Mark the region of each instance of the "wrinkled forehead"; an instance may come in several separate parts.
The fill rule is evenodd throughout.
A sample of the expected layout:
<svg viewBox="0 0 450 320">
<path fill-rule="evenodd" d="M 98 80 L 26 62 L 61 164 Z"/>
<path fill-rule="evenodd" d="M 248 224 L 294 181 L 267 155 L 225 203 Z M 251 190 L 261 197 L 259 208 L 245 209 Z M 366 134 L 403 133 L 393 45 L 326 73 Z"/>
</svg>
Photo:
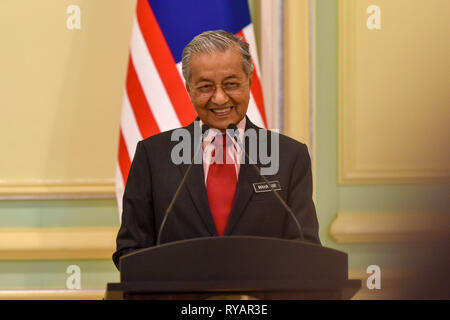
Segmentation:
<svg viewBox="0 0 450 320">
<path fill-rule="evenodd" d="M 196 50 L 192 52 L 190 60 L 197 56 L 213 56 L 219 58 L 225 54 L 226 53 L 230 53 L 234 55 L 239 55 L 243 63 L 243 58 L 241 53 L 237 44 L 230 44 L 230 45 L 226 47 L 222 47 L 210 46 L 200 47 Z"/>
<path fill-rule="evenodd" d="M 227 77 L 232 76 L 239 77 L 246 76 L 244 63 L 245 62 L 237 46 L 226 50 L 216 50 L 208 52 L 197 52 L 192 55 L 189 63 L 191 80 L 196 78 L 220 74 Z"/>
</svg>

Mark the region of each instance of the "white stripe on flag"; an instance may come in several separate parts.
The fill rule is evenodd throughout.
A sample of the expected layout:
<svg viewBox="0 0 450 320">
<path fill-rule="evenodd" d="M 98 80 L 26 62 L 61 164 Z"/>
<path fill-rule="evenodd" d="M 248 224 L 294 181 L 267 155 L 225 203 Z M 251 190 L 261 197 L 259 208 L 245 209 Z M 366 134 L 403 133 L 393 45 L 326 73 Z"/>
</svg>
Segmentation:
<svg viewBox="0 0 450 320">
<path fill-rule="evenodd" d="M 137 144 L 141 139 L 142 141 L 142 136 L 136 121 L 136 119 L 129 101 L 128 92 L 125 91 L 123 104 L 122 108 L 121 125 L 122 132 L 130 159 L 131 161 L 134 157 Z"/>
<path fill-rule="evenodd" d="M 254 124 L 260 127 L 265 128 L 265 126 L 261 115 L 253 97 L 253 94 L 251 94 L 250 96 L 249 107 L 248 105 L 247 115 Z"/>
<path fill-rule="evenodd" d="M 153 61 L 141 32 L 139 25 L 135 19 L 133 29 L 130 53 L 141 85 L 154 117 L 161 131 L 165 131 L 176 128 L 181 126 L 180 122 L 176 114 L 159 75 Z"/>
<path fill-rule="evenodd" d="M 254 61 L 256 72 L 259 78 L 261 79 L 261 77 L 259 67 L 259 63 L 256 44 L 254 33 L 253 24 L 251 23 L 245 27 L 242 31 L 246 40 L 249 44 L 250 46 L 250 53 Z"/>
<path fill-rule="evenodd" d="M 180 62 L 176 64 L 176 67 L 179 73 L 180 77 L 183 81 L 183 83 L 185 83 L 184 78 L 182 72 L 182 62 Z"/>
</svg>

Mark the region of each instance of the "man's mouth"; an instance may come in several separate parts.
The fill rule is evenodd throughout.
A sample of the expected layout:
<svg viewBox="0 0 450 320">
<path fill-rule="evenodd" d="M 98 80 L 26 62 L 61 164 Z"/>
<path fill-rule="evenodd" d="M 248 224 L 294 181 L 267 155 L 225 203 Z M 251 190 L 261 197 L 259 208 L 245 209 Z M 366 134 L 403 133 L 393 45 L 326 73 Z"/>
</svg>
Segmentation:
<svg viewBox="0 0 450 320">
<path fill-rule="evenodd" d="M 233 107 L 228 107 L 226 108 L 219 108 L 209 109 L 217 116 L 227 116 L 231 111 Z"/>
</svg>

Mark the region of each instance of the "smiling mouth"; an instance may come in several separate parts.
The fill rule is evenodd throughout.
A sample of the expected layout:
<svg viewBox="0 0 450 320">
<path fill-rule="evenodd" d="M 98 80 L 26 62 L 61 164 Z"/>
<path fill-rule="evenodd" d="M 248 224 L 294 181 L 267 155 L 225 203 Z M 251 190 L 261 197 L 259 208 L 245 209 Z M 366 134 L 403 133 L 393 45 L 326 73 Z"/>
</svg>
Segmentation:
<svg viewBox="0 0 450 320">
<path fill-rule="evenodd" d="M 215 114 L 215 115 L 220 117 L 223 116 L 227 116 L 231 111 L 233 107 L 228 107 L 226 108 L 217 108 L 211 109 L 209 110 Z"/>
</svg>

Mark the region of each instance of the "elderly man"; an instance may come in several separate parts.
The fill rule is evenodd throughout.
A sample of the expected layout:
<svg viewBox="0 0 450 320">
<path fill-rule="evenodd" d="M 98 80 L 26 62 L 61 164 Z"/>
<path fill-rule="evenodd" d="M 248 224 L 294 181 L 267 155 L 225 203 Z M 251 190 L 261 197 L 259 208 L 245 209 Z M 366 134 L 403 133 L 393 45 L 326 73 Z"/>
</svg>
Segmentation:
<svg viewBox="0 0 450 320">
<path fill-rule="evenodd" d="M 248 44 L 229 32 L 220 30 L 205 32 L 194 38 L 183 50 L 182 66 L 186 87 L 198 116 L 197 121 L 184 128 L 192 138 L 192 154 L 194 154 L 194 132 L 206 124 L 210 129 L 203 136 L 201 147 L 201 163 L 195 163 L 169 214 L 165 214 L 177 189 L 189 167 L 189 163 L 176 164 L 173 160 L 173 150 L 176 145 L 172 138 L 174 131 L 163 132 L 139 142 L 135 154 L 128 178 L 123 200 L 122 222 L 117 238 L 117 249 L 113 256 L 114 263 L 119 267 L 119 257 L 132 251 L 154 246 L 160 238 L 161 243 L 200 237 L 239 235 L 248 235 L 302 240 L 320 244 L 317 219 L 312 194 L 311 160 L 305 145 L 290 138 L 255 126 L 246 115 L 250 97 L 251 76 L 253 68 Z M 253 140 L 258 150 L 264 144 L 264 150 L 271 149 L 271 142 L 274 137 L 278 148 L 272 148 L 272 158 L 279 162 L 276 171 L 267 176 L 272 186 L 285 202 L 288 208 L 282 204 L 250 161 L 242 161 L 244 150 L 254 150 L 251 145 L 239 144 L 245 140 L 245 133 L 253 130 L 266 135 L 256 135 L 257 139 Z M 235 142 L 222 135 L 232 123 L 238 128 L 238 138 Z M 257 167 L 263 169 L 258 154 L 249 154 L 255 161 Z"/>
</svg>

